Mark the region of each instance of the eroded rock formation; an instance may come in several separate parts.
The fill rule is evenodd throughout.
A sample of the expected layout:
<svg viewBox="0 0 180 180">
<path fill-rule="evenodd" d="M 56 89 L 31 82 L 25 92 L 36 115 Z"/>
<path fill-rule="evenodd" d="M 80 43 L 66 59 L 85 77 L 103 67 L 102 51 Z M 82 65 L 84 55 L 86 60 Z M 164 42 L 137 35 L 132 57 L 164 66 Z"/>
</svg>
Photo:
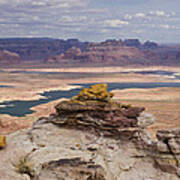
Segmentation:
<svg viewBox="0 0 180 180">
<path fill-rule="evenodd" d="M 74 179 L 83 180 L 161 180 L 178 180 L 180 176 L 180 129 L 164 130 L 157 131 L 157 140 L 153 139 L 146 130 L 146 126 L 152 124 L 154 119 L 151 115 L 144 112 L 144 108 L 135 107 L 118 103 L 112 100 L 113 93 L 107 92 L 107 85 L 93 85 L 90 89 L 84 89 L 75 97 L 67 101 L 63 101 L 56 105 L 56 113 L 51 115 L 47 118 L 43 117 L 36 121 L 32 128 L 14 133 L 7 137 L 7 147 L 0 151 L 0 179 L 12 180 L 23 180 L 27 179 L 40 180 L 70 180 Z"/>
<path fill-rule="evenodd" d="M 65 40 L 61 39 L 43 38 L 0 38 L 0 51 L 5 50 L 7 50 L 11 52 L 14 52 L 20 55 L 20 57 L 24 60 L 35 60 L 37 61 L 45 59 L 49 56 L 58 55 L 58 54 L 66 52 L 66 51 L 74 46 L 83 50 L 87 45 L 89 43 L 83 42 L 81 42 L 77 39 L 69 39 Z"/>
<path fill-rule="evenodd" d="M 109 42 L 95 43 L 90 43 L 85 50 L 86 51 L 81 52 L 78 48 L 73 47 L 73 48 L 58 56 L 54 56 L 54 62 L 65 63 L 63 62 L 70 63 L 85 63 L 102 64 L 100 63 L 107 64 L 117 64 L 121 65 L 134 64 L 133 60 L 138 58 L 140 59 L 144 58 L 144 53 L 140 51 L 139 50 L 138 48 L 134 47 L 130 47 L 125 45 L 120 41 L 107 41 Z M 46 61 L 51 62 L 52 62 L 53 58 L 51 57 Z"/>
<path fill-rule="evenodd" d="M 179 58 L 178 54 L 179 52 L 179 48 L 161 46 L 153 42 L 148 41 L 143 44 L 140 43 L 138 39 L 128 39 L 124 41 L 120 40 L 109 40 L 104 42 L 96 43 L 89 43 L 82 51 L 77 47 L 75 46 L 68 50 L 62 53 L 57 56 L 52 56 L 48 57 L 46 62 L 53 62 L 65 64 L 99 64 L 114 65 L 112 64 L 121 65 L 160 65 L 179 64 Z"/>
</svg>

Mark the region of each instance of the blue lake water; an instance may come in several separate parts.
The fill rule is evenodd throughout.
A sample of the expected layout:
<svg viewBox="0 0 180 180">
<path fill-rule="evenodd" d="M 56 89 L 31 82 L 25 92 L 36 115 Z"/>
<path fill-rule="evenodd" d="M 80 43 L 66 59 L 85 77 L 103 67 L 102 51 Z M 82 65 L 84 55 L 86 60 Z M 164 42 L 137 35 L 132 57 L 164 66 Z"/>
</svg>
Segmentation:
<svg viewBox="0 0 180 180">
<path fill-rule="evenodd" d="M 34 111 L 31 110 L 32 107 L 52 101 L 63 98 L 70 98 L 73 96 L 77 95 L 81 88 L 78 88 L 67 91 L 55 91 L 45 92 L 39 95 L 46 97 L 46 99 L 33 100 L 29 101 L 8 101 L 1 103 L 0 104 L 0 114 L 8 114 L 12 116 L 15 116 L 22 117 L 28 114 L 32 114 Z M 107 83 L 108 85 L 108 90 L 110 91 L 116 89 L 138 88 L 148 88 L 167 87 L 180 87 L 180 83 L 171 83 L 167 82 L 169 83 Z M 73 84 L 82 86 L 82 88 L 91 86 L 93 84 Z"/>
<path fill-rule="evenodd" d="M 13 86 L 0 85 L 0 88 L 12 88 Z"/>
</svg>

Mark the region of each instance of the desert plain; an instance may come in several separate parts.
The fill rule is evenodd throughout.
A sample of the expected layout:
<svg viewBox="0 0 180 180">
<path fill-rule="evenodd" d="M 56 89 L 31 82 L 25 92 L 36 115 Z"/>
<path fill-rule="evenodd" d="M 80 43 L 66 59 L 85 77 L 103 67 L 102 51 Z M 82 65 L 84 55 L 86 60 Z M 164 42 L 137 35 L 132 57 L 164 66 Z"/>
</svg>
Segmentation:
<svg viewBox="0 0 180 180">
<path fill-rule="evenodd" d="M 1 88 L 0 89 L 0 103 L 8 101 L 19 100 L 27 101 L 32 100 L 36 100 L 45 98 L 40 93 L 57 90 L 69 90 L 80 86 L 71 84 L 96 83 L 119 83 L 154 82 L 158 83 L 165 82 L 180 82 L 180 79 L 177 79 L 171 76 L 152 74 L 139 74 L 134 72 L 143 71 L 167 71 L 179 74 L 180 72 L 180 67 L 166 67 L 160 66 L 143 68 L 145 67 L 71 67 L 62 67 L 53 65 L 53 66 L 40 67 L 36 68 L 32 67 L 12 67 L 0 68 L 0 86 L 6 86 Z M 136 106 L 141 106 L 146 108 L 146 112 L 154 115 L 156 120 L 155 123 L 148 128 L 150 133 L 154 135 L 157 130 L 167 128 L 180 127 L 180 87 L 158 87 L 156 88 L 134 88 L 121 90 L 117 89 L 113 90 L 114 94 L 114 99 L 122 103 L 129 104 Z M 30 108 L 34 111 L 32 114 L 28 114 L 22 117 L 13 116 L 6 114 L 0 114 L 0 134 L 5 135 L 21 129 L 30 127 L 32 123 L 42 116 L 47 116 L 52 113 L 54 113 L 54 106 L 63 99 L 59 99 Z"/>
</svg>

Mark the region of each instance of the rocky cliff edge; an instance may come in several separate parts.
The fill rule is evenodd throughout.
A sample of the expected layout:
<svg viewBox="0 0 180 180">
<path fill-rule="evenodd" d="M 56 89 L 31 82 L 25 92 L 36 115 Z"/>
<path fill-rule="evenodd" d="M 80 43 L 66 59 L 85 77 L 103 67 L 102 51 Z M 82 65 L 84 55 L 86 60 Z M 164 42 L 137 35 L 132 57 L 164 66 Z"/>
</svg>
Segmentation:
<svg viewBox="0 0 180 180">
<path fill-rule="evenodd" d="M 157 140 L 153 139 L 146 130 L 146 127 L 154 122 L 154 117 L 150 114 L 144 112 L 144 108 L 128 106 L 112 101 L 113 94 L 107 91 L 107 85 L 103 84 L 99 84 L 83 90 L 75 97 L 70 100 L 61 102 L 55 106 L 56 114 L 52 114 L 47 118 L 43 117 L 36 121 L 30 129 L 16 132 L 7 136 L 7 145 L 5 146 L 5 139 L 1 137 L 3 141 L 0 152 L 0 179 L 3 180 L 94 180 L 177 180 L 180 178 L 180 128 L 165 130 L 159 130 L 157 133 Z"/>
</svg>

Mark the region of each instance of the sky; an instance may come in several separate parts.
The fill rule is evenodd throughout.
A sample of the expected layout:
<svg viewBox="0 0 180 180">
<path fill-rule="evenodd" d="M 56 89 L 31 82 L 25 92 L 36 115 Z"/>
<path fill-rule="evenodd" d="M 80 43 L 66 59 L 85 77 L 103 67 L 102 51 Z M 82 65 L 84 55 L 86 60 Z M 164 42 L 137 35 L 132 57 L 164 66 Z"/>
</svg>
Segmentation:
<svg viewBox="0 0 180 180">
<path fill-rule="evenodd" d="M 119 39 L 138 38 L 143 42 L 149 40 L 161 43 L 180 43 L 180 0 L 0 0 L 0 38 L 15 37 L 46 37 L 64 39 L 73 38 L 77 38 L 83 41 L 103 41 L 107 39 Z"/>
</svg>

